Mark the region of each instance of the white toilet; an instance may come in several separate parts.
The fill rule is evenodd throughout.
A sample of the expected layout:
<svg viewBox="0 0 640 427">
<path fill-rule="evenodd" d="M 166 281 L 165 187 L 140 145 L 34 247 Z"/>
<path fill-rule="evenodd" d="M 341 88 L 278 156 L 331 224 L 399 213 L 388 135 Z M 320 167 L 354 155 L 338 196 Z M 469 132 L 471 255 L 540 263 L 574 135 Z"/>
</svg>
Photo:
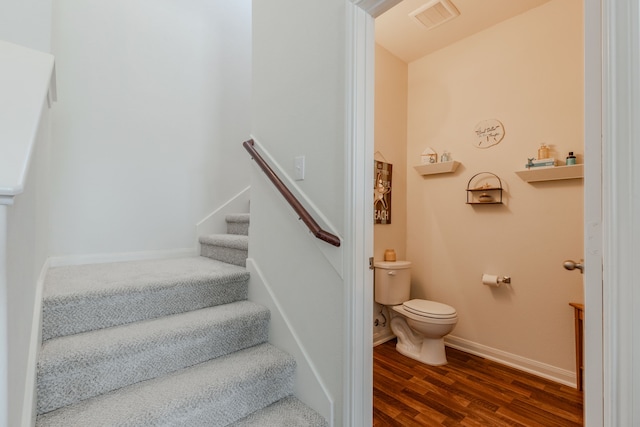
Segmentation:
<svg viewBox="0 0 640 427">
<path fill-rule="evenodd" d="M 444 336 L 450 333 L 457 323 L 458 317 L 455 309 L 448 305 L 432 301 L 417 299 L 409 300 L 410 294 L 410 271 L 411 261 L 398 261 L 392 262 L 380 261 L 374 263 L 375 271 L 375 301 L 388 307 L 391 318 L 390 324 L 392 332 L 396 335 L 398 340 L 396 348 L 399 353 L 429 365 L 443 365 L 447 363 L 444 342 Z"/>
</svg>

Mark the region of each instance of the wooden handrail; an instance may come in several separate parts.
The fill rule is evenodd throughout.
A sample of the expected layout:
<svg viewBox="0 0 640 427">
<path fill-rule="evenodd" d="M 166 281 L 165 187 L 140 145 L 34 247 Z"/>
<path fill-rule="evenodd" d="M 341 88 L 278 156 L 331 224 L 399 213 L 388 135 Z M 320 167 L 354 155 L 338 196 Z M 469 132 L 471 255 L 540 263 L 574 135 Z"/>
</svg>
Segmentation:
<svg viewBox="0 0 640 427">
<path fill-rule="evenodd" d="M 314 235 L 315 237 L 328 243 L 334 246 L 339 247 L 341 243 L 338 237 L 322 229 L 308 212 L 275 173 L 262 157 L 255 149 L 253 139 L 244 142 L 243 145 L 263 171 L 300 218 Z"/>
</svg>

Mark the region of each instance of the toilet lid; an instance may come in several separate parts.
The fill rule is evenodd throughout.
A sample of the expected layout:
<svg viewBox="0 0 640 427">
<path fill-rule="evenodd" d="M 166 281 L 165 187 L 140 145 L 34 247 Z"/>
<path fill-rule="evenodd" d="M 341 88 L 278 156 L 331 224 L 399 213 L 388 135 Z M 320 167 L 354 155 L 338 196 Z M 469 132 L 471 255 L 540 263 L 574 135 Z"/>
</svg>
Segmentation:
<svg viewBox="0 0 640 427">
<path fill-rule="evenodd" d="M 436 318 L 450 318 L 456 316 L 456 310 L 452 307 L 445 304 L 427 300 L 417 299 L 413 299 L 403 303 L 403 307 L 408 311 L 414 314 L 427 317 Z"/>
</svg>

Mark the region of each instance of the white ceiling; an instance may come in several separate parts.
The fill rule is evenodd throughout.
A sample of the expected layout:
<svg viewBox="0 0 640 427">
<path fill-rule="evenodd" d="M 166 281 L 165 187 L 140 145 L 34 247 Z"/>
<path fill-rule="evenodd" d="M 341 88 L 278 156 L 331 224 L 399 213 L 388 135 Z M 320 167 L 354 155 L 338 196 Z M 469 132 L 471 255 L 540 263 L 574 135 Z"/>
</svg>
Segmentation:
<svg viewBox="0 0 640 427">
<path fill-rule="evenodd" d="M 375 22 L 376 30 L 376 42 L 404 61 L 409 63 L 430 53 L 507 19 L 543 4 L 551 0 L 450 0 L 460 12 L 459 16 L 435 28 L 428 30 L 409 16 L 409 13 L 428 3 L 431 0 L 403 0 L 397 5 L 377 18 Z"/>
</svg>

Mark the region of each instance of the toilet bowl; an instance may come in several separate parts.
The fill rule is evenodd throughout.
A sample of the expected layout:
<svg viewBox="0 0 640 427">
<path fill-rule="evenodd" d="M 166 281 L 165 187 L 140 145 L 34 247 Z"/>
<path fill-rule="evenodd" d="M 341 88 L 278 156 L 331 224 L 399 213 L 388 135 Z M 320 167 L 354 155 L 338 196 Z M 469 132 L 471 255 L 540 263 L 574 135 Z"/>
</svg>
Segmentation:
<svg viewBox="0 0 640 427">
<path fill-rule="evenodd" d="M 388 307 L 391 318 L 390 325 L 392 331 L 398 339 L 396 350 L 400 353 L 423 363 L 436 366 L 447 364 L 444 342 L 444 337 L 452 331 L 457 323 L 458 319 L 456 310 L 452 307 L 438 302 L 420 299 L 409 299 L 410 291 L 410 261 L 397 261 L 395 262 L 377 262 L 373 264 L 376 269 L 375 276 L 375 301 Z"/>
<path fill-rule="evenodd" d="M 457 323 L 458 319 L 455 309 L 447 305 L 432 301 L 418 299 L 414 299 L 391 307 L 391 321 L 390 325 L 393 333 L 399 338 L 396 346 L 397 352 L 426 364 L 437 366 L 447 364 L 445 350 L 444 337 L 452 331 Z M 414 309 L 417 305 L 420 309 Z"/>
</svg>

